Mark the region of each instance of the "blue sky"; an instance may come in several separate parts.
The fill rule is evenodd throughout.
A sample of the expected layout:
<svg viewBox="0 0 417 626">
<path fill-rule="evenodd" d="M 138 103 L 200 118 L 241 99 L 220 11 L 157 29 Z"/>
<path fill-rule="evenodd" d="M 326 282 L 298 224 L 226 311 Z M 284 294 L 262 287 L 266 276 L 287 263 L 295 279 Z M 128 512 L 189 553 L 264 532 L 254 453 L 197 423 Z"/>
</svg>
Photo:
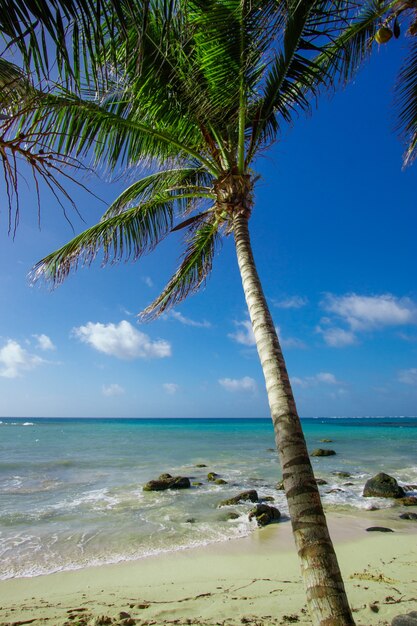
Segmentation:
<svg viewBox="0 0 417 626">
<path fill-rule="evenodd" d="M 254 254 L 274 320 L 279 330 L 300 416 L 365 415 L 417 415 L 417 363 L 416 214 L 415 197 L 417 165 L 401 170 L 402 145 L 393 131 L 395 120 L 392 108 L 393 86 L 405 43 L 403 38 L 378 49 L 354 82 L 331 98 L 324 94 L 312 116 L 300 116 L 273 148 L 259 159 L 256 170 L 261 174 L 251 226 Z M 139 324 L 136 315 L 158 294 L 174 270 L 180 253 L 179 235 L 167 240 L 153 253 L 135 264 L 80 269 L 53 293 L 44 286 L 30 287 L 26 275 L 34 263 L 74 235 L 52 195 L 42 194 L 41 230 L 38 226 L 35 191 L 29 181 L 21 186 L 21 220 L 15 239 L 8 236 L 4 189 L 0 209 L 0 416 L 184 417 L 260 417 L 269 415 L 261 369 L 251 335 L 232 240 L 225 241 L 206 287 L 167 316 L 148 324 Z M 71 192 L 87 225 L 98 219 L 105 206 L 75 187 Z M 109 202 L 123 189 L 122 181 L 107 183 L 92 175 L 82 181 Z M 71 218 L 76 233 L 86 227 L 73 212 Z"/>
</svg>

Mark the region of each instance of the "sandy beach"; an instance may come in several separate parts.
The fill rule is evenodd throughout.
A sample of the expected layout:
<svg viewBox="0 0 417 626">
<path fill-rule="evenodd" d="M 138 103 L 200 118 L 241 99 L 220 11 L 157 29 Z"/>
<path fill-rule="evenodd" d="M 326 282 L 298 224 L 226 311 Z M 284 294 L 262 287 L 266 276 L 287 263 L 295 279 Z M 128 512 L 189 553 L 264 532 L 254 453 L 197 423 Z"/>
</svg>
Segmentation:
<svg viewBox="0 0 417 626">
<path fill-rule="evenodd" d="M 306 608 L 297 559 L 288 521 L 255 531 L 250 537 L 217 544 L 204 548 L 186 550 L 134 561 L 28 578 L 12 579 L 0 583 L 0 626 L 29 624 L 62 626 L 66 625 L 135 624 L 182 624 L 223 625 L 252 624 L 267 625 L 296 623 L 306 625 L 310 623 Z M 363 626 L 390 624 L 393 616 L 417 609 L 417 522 L 410 520 L 400 520 L 396 508 L 354 515 L 329 513 L 329 523 L 357 624 Z M 366 532 L 367 527 L 381 525 L 391 528 L 394 532 Z"/>
</svg>

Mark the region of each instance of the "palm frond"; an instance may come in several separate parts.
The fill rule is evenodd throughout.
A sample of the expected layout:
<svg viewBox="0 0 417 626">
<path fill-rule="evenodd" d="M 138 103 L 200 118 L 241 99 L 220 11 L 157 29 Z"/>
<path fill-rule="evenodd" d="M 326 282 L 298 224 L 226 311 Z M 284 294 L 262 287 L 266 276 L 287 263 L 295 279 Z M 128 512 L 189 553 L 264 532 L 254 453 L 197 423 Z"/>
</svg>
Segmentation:
<svg viewBox="0 0 417 626">
<path fill-rule="evenodd" d="M 211 192 L 211 182 L 212 178 L 201 168 L 185 168 L 169 169 L 156 172 L 142 178 L 131 185 L 112 203 L 103 216 L 102 220 L 119 214 L 127 209 L 133 203 L 136 205 L 149 201 L 156 195 L 169 194 L 176 199 L 178 205 L 181 205 L 181 199 L 214 198 Z M 181 208 L 176 212 L 182 214 Z"/>
<path fill-rule="evenodd" d="M 22 108 L 27 100 L 34 96 L 35 91 L 29 76 L 14 64 L 0 57 L 0 110 L 8 117 L 14 113 L 18 107 Z"/>
<path fill-rule="evenodd" d="M 262 145 L 274 139 L 280 127 L 280 118 L 287 123 L 291 121 L 295 111 L 310 109 L 312 97 L 314 99 L 322 88 L 330 88 L 350 79 L 361 63 L 370 52 L 374 34 L 378 27 L 378 20 L 394 4 L 377 0 L 369 0 L 365 5 L 354 2 L 339 3 L 314 2 L 296 3 L 294 12 L 290 12 L 286 23 L 283 43 L 268 71 L 262 96 L 252 108 L 253 127 L 251 145 L 248 151 L 248 162 Z"/>
<path fill-rule="evenodd" d="M 417 156 L 417 42 L 415 38 L 411 38 L 410 49 L 399 73 L 395 90 L 395 103 L 398 110 L 398 129 L 406 146 L 406 150 L 404 156 L 404 166 L 411 164 Z"/>
<path fill-rule="evenodd" d="M 8 48 L 17 48 L 22 56 L 23 64 L 27 70 L 33 69 L 39 78 L 47 76 L 52 68 L 59 73 L 61 79 L 78 84 L 81 76 L 81 68 L 85 69 L 89 64 L 92 76 L 96 76 L 97 67 L 88 62 L 98 55 L 104 47 L 106 39 L 116 32 L 125 29 L 126 15 L 134 14 L 138 23 L 145 23 L 147 9 L 149 2 L 118 0 L 50 0 L 46 2 L 33 2 L 29 0 L 0 0 L 0 34 L 6 42 Z"/>
<path fill-rule="evenodd" d="M 54 129 L 49 134 L 49 144 L 51 148 L 56 147 L 60 152 L 77 157 L 89 155 L 94 150 L 95 164 L 112 169 L 119 165 L 134 166 L 141 162 L 151 162 L 155 159 L 159 162 L 173 160 L 177 162 L 188 158 L 203 165 L 216 176 L 218 165 L 200 151 L 201 146 L 189 145 L 176 135 L 172 135 L 164 129 L 148 123 L 132 117 L 122 117 L 95 102 L 81 99 L 77 95 L 66 92 L 65 95 L 47 94 L 40 94 L 29 112 L 21 116 L 20 127 L 25 133 L 28 128 L 44 132 L 48 129 Z"/>
<path fill-rule="evenodd" d="M 31 273 L 31 280 L 35 282 L 42 279 L 55 285 L 62 283 L 72 270 L 76 270 L 79 265 L 90 265 L 95 259 L 102 248 L 103 252 L 103 265 L 133 258 L 135 260 L 149 252 L 170 232 L 173 225 L 174 209 L 174 197 L 167 196 L 157 197 L 145 203 L 103 220 L 81 233 L 66 244 L 37 263 Z"/>
<path fill-rule="evenodd" d="M 213 259 L 219 240 L 219 224 L 212 213 L 209 218 L 202 216 L 201 222 L 193 225 L 188 241 L 187 248 L 180 266 L 163 291 L 141 314 L 142 319 L 153 319 L 182 301 L 189 295 L 196 292 L 205 282 L 212 268 Z"/>
</svg>

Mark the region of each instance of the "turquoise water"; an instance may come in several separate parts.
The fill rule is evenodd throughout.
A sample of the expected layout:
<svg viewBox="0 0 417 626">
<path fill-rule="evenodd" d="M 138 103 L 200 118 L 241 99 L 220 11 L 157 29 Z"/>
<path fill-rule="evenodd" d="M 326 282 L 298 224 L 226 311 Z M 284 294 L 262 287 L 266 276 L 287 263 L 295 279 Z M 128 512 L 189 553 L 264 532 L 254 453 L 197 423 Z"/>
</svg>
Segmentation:
<svg viewBox="0 0 417 626">
<path fill-rule="evenodd" d="M 272 426 L 269 419 L 178 419 L 144 420 L 36 419 L 20 420 L 3 418 L 0 422 L 0 577 L 28 576 L 89 565 L 144 557 L 153 554 L 221 541 L 246 535 L 253 531 L 254 523 L 247 520 L 248 504 L 232 507 L 241 517 L 231 521 L 225 520 L 225 509 L 217 509 L 218 502 L 248 488 L 256 488 L 261 496 L 272 496 L 285 518 L 287 510 L 284 494 L 274 488 L 282 473 L 274 447 Z M 417 418 L 351 418 L 341 419 L 307 418 L 303 423 L 309 449 L 330 447 L 337 451 L 336 456 L 312 459 L 316 475 L 329 483 L 320 488 L 325 506 L 333 509 L 368 508 L 374 504 L 386 507 L 391 505 L 390 501 L 361 498 L 365 480 L 379 471 L 394 475 L 402 485 L 417 484 Z M 204 485 L 183 491 L 143 492 L 142 484 L 164 472 L 186 476 Z M 229 484 L 220 486 L 207 481 L 207 471 L 218 472 Z M 339 478 L 332 473 L 340 471 L 349 472 L 350 478 Z M 319 443 L 323 438 L 332 439 L 332 443 Z M 207 468 L 196 468 L 199 463 L 205 463 Z"/>
</svg>

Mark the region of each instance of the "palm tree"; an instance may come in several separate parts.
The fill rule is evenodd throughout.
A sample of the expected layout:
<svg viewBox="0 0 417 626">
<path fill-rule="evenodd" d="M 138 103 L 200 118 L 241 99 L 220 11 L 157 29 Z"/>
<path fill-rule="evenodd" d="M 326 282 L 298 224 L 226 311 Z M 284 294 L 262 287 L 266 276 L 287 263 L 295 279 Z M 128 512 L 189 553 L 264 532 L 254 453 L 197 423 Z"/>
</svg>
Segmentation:
<svg viewBox="0 0 417 626">
<path fill-rule="evenodd" d="M 60 284 L 79 264 L 90 264 L 102 250 L 104 263 L 139 257 L 148 252 L 173 231 L 184 231 L 185 250 L 179 267 L 157 299 L 143 312 L 143 318 L 154 318 L 199 289 L 209 275 L 220 239 L 233 235 L 243 287 L 264 375 L 289 510 L 313 625 L 349 626 L 354 624 L 316 484 L 281 348 L 255 265 L 249 231 L 257 175 L 253 169 L 257 156 L 279 138 L 282 128 L 324 88 L 332 85 L 340 69 L 346 77 L 356 66 L 361 29 L 344 34 L 344 29 L 356 10 L 355 2 L 328 0 L 158 0 L 142 4 L 131 0 L 130 5 L 147 5 L 141 19 L 121 2 L 122 21 L 109 3 L 105 19 L 100 19 L 99 37 L 92 48 L 87 48 L 85 69 L 90 77 L 83 84 L 81 70 L 68 71 L 65 88 L 39 86 L 15 113 L 20 133 L 39 133 L 45 151 L 77 159 L 94 157 L 94 163 L 113 170 L 123 167 L 142 167 L 142 174 L 109 207 L 99 222 L 38 263 L 32 277 Z M 349 47 L 350 37 L 355 37 L 355 47 Z"/>
</svg>

